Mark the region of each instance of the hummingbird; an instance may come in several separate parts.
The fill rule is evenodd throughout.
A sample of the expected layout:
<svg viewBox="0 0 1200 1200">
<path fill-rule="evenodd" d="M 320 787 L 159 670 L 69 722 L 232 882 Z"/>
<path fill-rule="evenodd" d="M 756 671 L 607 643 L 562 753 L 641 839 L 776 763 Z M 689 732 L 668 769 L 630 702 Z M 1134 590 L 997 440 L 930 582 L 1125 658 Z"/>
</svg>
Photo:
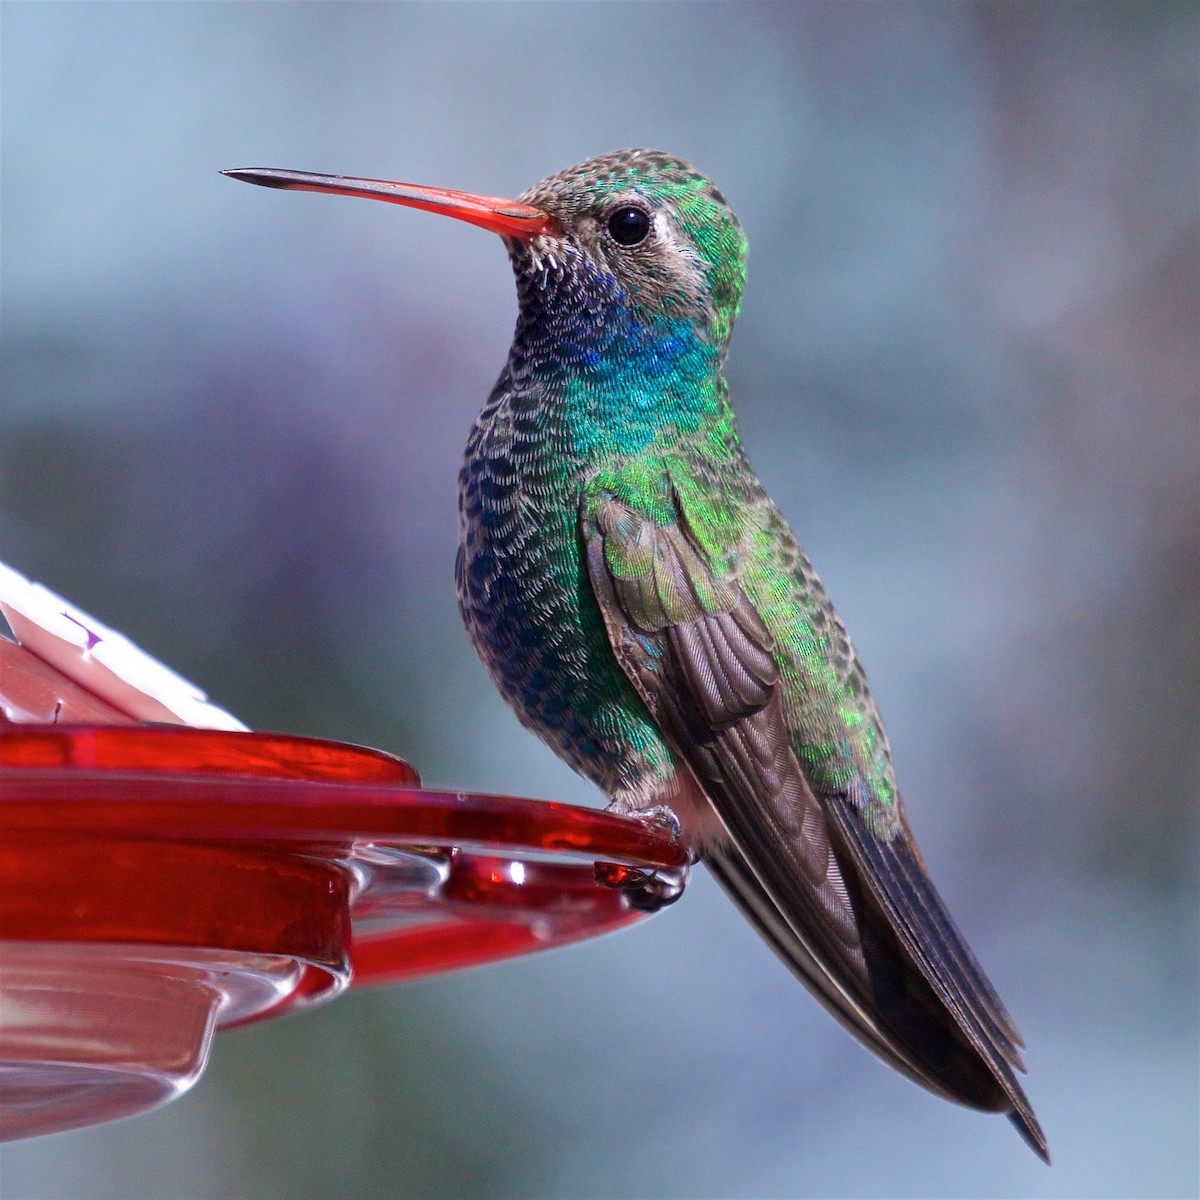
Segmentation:
<svg viewBox="0 0 1200 1200">
<path fill-rule="evenodd" d="M 885 1061 L 936 1094 L 977 1109 L 1006 1113 L 1036 1153 L 1049 1162 L 1046 1139 L 1019 1081 L 1021 1036 L 934 887 L 904 813 L 885 729 L 848 633 L 807 557 L 749 463 L 730 402 L 724 364 L 746 277 L 747 237 L 722 191 L 686 161 L 661 151 L 632 148 L 593 158 L 548 177 L 513 200 L 405 183 L 271 169 L 226 170 L 232 178 L 271 187 L 372 198 L 446 215 L 489 229 L 503 238 L 516 278 L 519 312 L 508 360 L 469 434 L 459 481 L 458 604 L 471 642 L 519 720 L 605 793 L 612 811 L 662 820 L 704 864 L 780 958 L 844 1027 Z"/>
</svg>

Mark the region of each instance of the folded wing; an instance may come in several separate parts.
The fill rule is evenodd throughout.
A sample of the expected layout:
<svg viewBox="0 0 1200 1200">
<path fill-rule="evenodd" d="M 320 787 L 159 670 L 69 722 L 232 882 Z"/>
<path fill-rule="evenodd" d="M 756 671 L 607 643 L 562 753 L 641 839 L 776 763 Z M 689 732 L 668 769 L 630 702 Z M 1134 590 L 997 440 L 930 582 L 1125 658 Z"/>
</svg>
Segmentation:
<svg viewBox="0 0 1200 1200">
<path fill-rule="evenodd" d="M 681 520 L 663 521 L 661 504 L 642 512 L 635 501 L 598 485 L 584 496 L 579 517 L 589 576 L 616 657 L 672 745 L 710 799 L 729 835 L 727 841 L 704 852 L 710 869 L 785 962 L 849 1030 L 887 1061 L 927 1087 L 962 1104 L 1008 1113 L 1038 1154 L 1047 1157 L 1045 1138 L 1013 1072 L 1021 1068 L 1017 1030 L 940 900 L 903 818 L 888 837 L 863 818 L 867 800 L 854 780 L 834 792 L 814 789 L 792 745 L 779 657 L 772 635 L 738 581 L 714 569 Z"/>
</svg>

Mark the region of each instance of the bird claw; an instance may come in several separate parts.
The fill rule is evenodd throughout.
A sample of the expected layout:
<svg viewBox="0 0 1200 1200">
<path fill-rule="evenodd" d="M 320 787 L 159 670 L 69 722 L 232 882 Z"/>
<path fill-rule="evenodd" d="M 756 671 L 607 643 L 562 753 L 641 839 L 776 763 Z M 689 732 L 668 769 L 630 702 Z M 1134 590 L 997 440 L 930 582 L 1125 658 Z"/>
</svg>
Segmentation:
<svg viewBox="0 0 1200 1200">
<path fill-rule="evenodd" d="M 645 824 L 651 827 L 655 832 L 664 831 L 670 834 L 672 844 L 679 842 L 682 830 L 679 818 L 671 808 L 665 805 L 657 805 L 651 808 L 633 814 Z"/>
<path fill-rule="evenodd" d="M 650 913 L 670 905 L 681 897 L 685 889 L 691 865 L 673 869 L 662 869 L 647 873 L 643 881 L 629 890 L 627 896 L 631 907 Z"/>
<path fill-rule="evenodd" d="M 597 863 L 595 870 L 596 882 L 603 886 L 619 889 L 625 893 L 628 904 L 639 911 L 654 912 L 675 902 L 683 894 L 690 870 L 690 862 L 681 867 L 647 870 L 610 863 Z M 680 820 L 672 809 L 663 804 L 631 814 L 656 834 L 668 833 L 672 844 L 678 843 L 682 833 Z"/>
<path fill-rule="evenodd" d="M 690 870 L 690 863 L 678 868 L 651 871 L 610 863 L 595 863 L 595 879 L 600 886 L 622 890 L 630 907 L 645 912 L 654 912 L 675 902 L 683 894 Z"/>
</svg>

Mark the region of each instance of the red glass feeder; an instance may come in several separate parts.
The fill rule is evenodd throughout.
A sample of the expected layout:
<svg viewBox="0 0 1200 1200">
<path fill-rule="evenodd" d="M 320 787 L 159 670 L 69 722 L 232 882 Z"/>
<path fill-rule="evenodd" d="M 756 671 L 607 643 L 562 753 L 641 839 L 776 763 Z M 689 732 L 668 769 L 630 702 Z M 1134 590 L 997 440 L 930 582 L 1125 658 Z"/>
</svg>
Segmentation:
<svg viewBox="0 0 1200 1200">
<path fill-rule="evenodd" d="M 182 1093 L 204 1070 L 213 1031 L 289 1012 L 333 998 L 348 986 L 395 982 L 546 949 L 618 929 L 640 918 L 635 884 L 654 870 L 686 874 L 688 856 L 663 830 L 599 811 L 546 802 L 424 790 L 414 769 L 391 755 L 334 742 L 238 730 L 140 724 L 125 694 L 98 695 L 25 646 L 0 638 L 0 1139 L 74 1128 L 149 1110 Z"/>
</svg>

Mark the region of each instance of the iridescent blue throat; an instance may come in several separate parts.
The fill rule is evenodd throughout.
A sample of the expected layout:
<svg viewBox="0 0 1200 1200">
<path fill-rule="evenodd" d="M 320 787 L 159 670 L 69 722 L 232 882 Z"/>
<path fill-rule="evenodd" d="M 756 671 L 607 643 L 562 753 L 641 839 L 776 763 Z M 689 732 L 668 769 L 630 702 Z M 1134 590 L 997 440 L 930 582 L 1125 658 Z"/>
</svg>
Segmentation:
<svg viewBox="0 0 1200 1200">
<path fill-rule="evenodd" d="M 567 438 L 574 457 L 596 462 L 613 454 L 630 455 L 645 449 L 651 442 L 691 432 L 718 413 L 722 348 L 702 333 L 691 312 L 674 318 L 641 309 L 611 275 L 581 253 L 537 266 L 526 248 L 518 247 L 512 254 L 521 309 L 508 365 L 518 390 L 534 384 L 551 403 L 542 406 L 558 433 Z"/>
</svg>

